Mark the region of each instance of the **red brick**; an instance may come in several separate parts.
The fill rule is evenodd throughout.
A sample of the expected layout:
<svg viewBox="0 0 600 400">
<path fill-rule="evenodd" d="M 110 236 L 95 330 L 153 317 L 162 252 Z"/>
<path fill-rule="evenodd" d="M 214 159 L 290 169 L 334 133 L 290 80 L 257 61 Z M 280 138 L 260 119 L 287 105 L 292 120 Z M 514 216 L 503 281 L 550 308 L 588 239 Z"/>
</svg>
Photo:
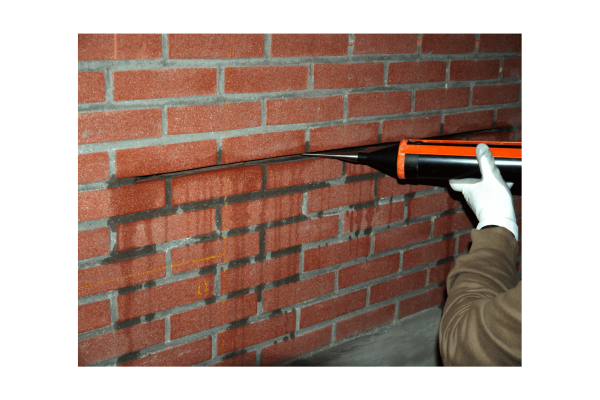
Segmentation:
<svg viewBox="0 0 600 400">
<path fill-rule="evenodd" d="M 348 94 L 348 117 L 350 118 L 363 116 L 397 114 L 400 113 L 408 113 L 411 109 L 411 101 L 412 93 L 409 91 L 404 91 L 400 92 L 384 92 L 370 93 Z"/>
<path fill-rule="evenodd" d="M 427 273 L 426 269 L 421 271 L 406 275 L 372 286 L 371 289 L 369 304 L 374 304 L 422 288 L 426 286 Z"/>
<path fill-rule="evenodd" d="M 399 247 L 418 242 L 429 238 L 430 234 L 431 225 L 430 221 L 424 221 L 416 224 L 412 224 L 392 229 L 375 234 L 375 239 L 374 253 L 375 253 Z"/>
<path fill-rule="evenodd" d="M 167 284 L 123 295 L 117 296 L 117 301 L 119 313 L 119 321 L 122 321 L 169 309 L 191 303 L 208 298 L 214 297 L 214 274 L 211 274 Z"/>
<path fill-rule="evenodd" d="M 263 312 L 271 311 L 319 297 L 334 291 L 335 277 L 335 273 L 332 272 L 327 274 L 307 279 L 297 282 L 267 290 L 263 292 Z"/>
<path fill-rule="evenodd" d="M 82 333 L 110 325 L 111 321 L 110 310 L 110 304 L 109 300 L 106 300 L 92 303 L 78 307 L 78 333 Z"/>
<path fill-rule="evenodd" d="M 250 346 L 293 332 L 295 330 L 296 312 L 289 313 L 234 329 L 219 333 L 217 339 L 217 354 L 219 355 Z"/>
<path fill-rule="evenodd" d="M 521 77 L 522 73 L 521 72 L 521 58 L 516 58 L 514 59 L 504 59 L 502 75 L 502 78 L 517 77 Z"/>
<path fill-rule="evenodd" d="M 300 253 L 295 253 L 287 256 L 271 259 L 256 263 L 222 271 L 221 279 L 221 294 L 240 290 L 275 281 L 299 274 L 299 261 Z"/>
<path fill-rule="evenodd" d="M 359 54 L 415 54 L 417 51 L 417 44 L 418 34 L 355 34 L 355 42 L 353 52 L 354 55 Z"/>
<path fill-rule="evenodd" d="M 498 132 L 482 133 L 469 136 L 469 140 L 486 141 L 514 141 L 515 131 L 511 132 Z"/>
<path fill-rule="evenodd" d="M 143 110 L 134 110 L 82 113 L 78 114 L 78 145 L 85 144 L 116 141 L 142 139 L 156 137 L 160 137 L 162 126 L 160 109 L 147 109 Z"/>
<path fill-rule="evenodd" d="M 459 200 L 454 200 L 447 191 L 441 193 L 428 195 L 408 200 L 408 218 L 410 219 L 425 215 L 439 212 L 459 207 L 461 204 Z"/>
<path fill-rule="evenodd" d="M 260 232 L 253 232 L 251 233 L 225 238 L 174 249 L 171 252 L 173 265 L 172 266 L 172 273 L 178 273 L 220 263 L 248 257 L 259 253 L 259 244 Z"/>
<path fill-rule="evenodd" d="M 128 186 L 78 193 L 78 221 L 84 221 L 98 219 L 127 214 L 165 207 L 165 180 L 154 180 L 147 182 L 142 182 Z"/>
<path fill-rule="evenodd" d="M 349 88 L 362 87 L 379 86 L 383 85 L 384 63 L 343 63 L 341 64 L 316 64 L 313 71 L 314 77 L 314 89 L 320 89 Z"/>
<path fill-rule="evenodd" d="M 244 103 L 239 103 L 206 105 L 179 107 L 167 107 L 168 131 L 168 135 L 210 132 L 233 130 L 260 126 L 261 122 L 261 102 L 248 102 Z"/>
<path fill-rule="evenodd" d="M 217 164 L 217 147 L 216 140 L 210 140 L 136 148 L 116 150 L 116 177 L 120 178 L 151 175 L 200 168 Z"/>
<path fill-rule="evenodd" d="M 293 186 L 332 179 L 342 176 L 342 169 L 343 163 L 337 160 L 329 159 L 310 159 L 296 162 L 273 164 L 267 165 L 267 189 L 272 189 L 284 187 Z"/>
<path fill-rule="evenodd" d="M 300 328 L 304 328 L 328 320 L 356 311 L 366 306 L 366 289 L 361 290 L 344 295 L 336 297 L 308 307 L 302 308 L 301 313 Z"/>
<path fill-rule="evenodd" d="M 143 366 L 191 366 L 207 360 L 211 359 L 212 355 L 212 339 L 210 337 L 168 349 L 151 355 L 119 366 L 126 366 L 124 367 Z"/>
<path fill-rule="evenodd" d="M 153 255 L 96 267 L 84 269 L 78 271 L 78 297 L 83 297 L 129 286 L 151 280 L 160 278 L 165 276 L 165 257 L 164 253 L 159 253 Z"/>
<path fill-rule="evenodd" d="M 78 344 L 78 365 L 83 366 L 93 364 L 107 359 L 126 354 L 164 342 L 165 334 L 165 330 L 164 319 L 159 320 L 122 329 L 81 341 Z"/>
<path fill-rule="evenodd" d="M 364 165 L 348 163 L 346 164 L 346 168 L 345 175 L 348 176 L 353 176 L 372 173 L 375 173 L 380 172 L 368 166 Z"/>
<path fill-rule="evenodd" d="M 327 187 L 307 192 L 307 213 L 311 213 L 339 207 L 354 204 L 366 202 L 374 199 L 374 192 L 375 180 L 369 180 Z"/>
<path fill-rule="evenodd" d="M 472 222 L 464 212 L 460 212 L 458 213 L 452 214 L 434 219 L 434 224 L 433 237 L 437 236 L 442 235 L 469 228 L 475 228 Z"/>
<path fill-rule="evenodd" d="M 447 298 L 446 287 L 445 285 L 401 301 L 399 305 L 400 308 L 398 317 L 399 319 L 442 303 L 446 301 Z"/>
<path fill-rule="evenodd" d="M 341 289 L 374 279 L 397 272 L 399 269 L 399 254 L 392 254 L 392 255 L 365 262 L 349 267 L 342 269 L 338 271 L 338 283 L 339 289 Z"/>
<path fill-rule="evenodd" d="M 169 98 L 192 96 L 213 95 L 217 93 L 217 68 L 174 68 L 172 69 L 136 70 L 126 71 L 113 71 L 113 101 Z"/>
<path fill-rule="evenodd" d="M 520 84 L 508 84 L 506 85 L 498 85 L 476 86 L 473 87 L 473 94 L 472 105 L 485 105 L 498 104 L 511 103 L 519 101 L 520 93 Z"/>
<path fill-rule="evenodd" d="M 268 253 L 276 250 L 283 249 L 305 243 L 314 242 L 336 236 L 338 232 L 338 215 L 333 215 L 328 217 L 310 220 L 282 226 L 275 228 L 267 229 L 265 233 L 266 251 Z"/>
<path fill-rule="evenodd" d="M 370 123 L 329 126 L 329 127 L 314 128 L 310 130 L 310 144 L 309 151 L 312 152 L 342 148 L 364 146 L 366 145 L 377 144 L 378 136 L 378 122 Z"/>
<path fill-rule="evenodd" d="M 252 293 L 245 296 L 242 296 L 197 308 L 171 316 L 171 334 L 170 339 L 172 340 L 215 327 L 223 325 L 245 318 L 256 315 L 257 309 L 257 297 L 256 293 Z"/>
<path fill-rule="evenodd" d="M 480 111 L 465 113 L 445 115 L 445 117 L 443 134 L 450 134 L 475 131 L 479 130 L 492 129 L 493 127 L 493 110 L 489 110 L 485 111 Z"/>
<path fill-rule="evenodd" d="M 165 216 L 122 224 L 116 226 L 117 234 L 117 251 L 121 251 L 179 239 L 211 233 L 215 231 L 215 209 L 204 209 L 195 211 L 173 214 Z"/>
<path fill-rule="evenodd" d="M 515 213 L 516 216 L 521 215 L 522 211 L 522 198 L 514 198 L 513 201 L 513 205 Z"/>
<path fill-rule="evenodd" d="M 414 111 L 424 111 L 428 110 L 467 107 L 469 104 L 469 87 L 457 87 L 457 88 L 421 90 L 417 90 L 415 94 L 415 107 Z"/>
<path fill-rule="evenodd" d="M 500 64 L 500 60 L 454 60 L 450 62 L 450 81 L 465 81 L 480 80 L 497 79 L 499 78 Z"/>
<path fill-rule="evenodd" d="M 271 57 L 304 57 L 327 56 L 344 56 L 348 54 L 348 34 L 275 34 L 271 36 L 271 49 L 270 53 Z"/>
<path fill-rule="evenodd" d="M 475 34 L 425 34 L 420 38 L 422 39 L 421 52 L 422 54 L 426 54 L 430 53 L 435 54 L 460 54 L 473 53 L 475 49 Z"/>
<path fill-rule="evenodd" d="M 444 263 L 439 265 L 433 266 L 429 268 L 429 280 L 428 284 L 432 284 L 446 281 L 448 275 L 450 271 L 455 265 L 455 260 L 450 262 Z"/>
<path fill-rule="evenodd" d="M 459 254 L 470 251 L 470 248 L 472 244 L 471 235 L 472 234 L 468 233 L 463 235 L 459 236 L 459 242 L 458 247 L 457 254 Z"/>
<path fill-rule="evenodd" d="M 169 58 L 176 59 L 205 59 L 228 58 L 240 58 L 263 57 L 264 53 L 264 35 L 260 34 L 168 34 L 169 50 Z"/>
<path fill-rule="evenodd" d="M 107 60 L 116 59 L 114 53 L 116 34 L 78 34 L 78 61 L 91 60 Z"/>
<path fill-rule="evenodd" d="M 310 352 L 328 345 L 331 341 L 332 325 L 306 334 L 301 336 L 266 347 L 262 349 L 261 365 L 265 366 L 274 365 Z"/>
<path fill-rule="evenodd" d="M 226 230 L 255 225 L 280 220 L 297 216 L 302 214 L 302 193 L 295 193 L 289 195 L 274 197 L 242 203 L 232 204 L 221 207 L 222 217 L 223 221 L 222 230 Z"/>
<path fill-rule="evenodd" d="M 262 189 L 262 166 L 243 166 L 239 167 L 228 168 L 205 172 L 173 178 L 171 182 L 172 188 L 172 204 L 175 205 L 200 201 L 227 196 L 257 191 Z"/>
<path fill-rule="evenodd" d="M 324 121 L 342 119 L 343 115 L 344 100 L 342 95 L 333 97 L 318 97 L 294 99 L 285 99 L 267 100 L 267 125 L 291 124 Z"/>
<path fill-rule="evenodd" d="M 413 62 L 390 63 L 389 67 L 387 84 L 408 84 L 413 83 L 436 82 L 445 81 L 446 73 L 446 61 L 411 61 Z"/>
<path fill-rule="evenodd" d="M 403 257 L 403 269 L 408 269 L 420 265 L 449 257 L 454 255 L 455 242 L 455 238 L 446 240 L 419 247 L 404 252 Z"/>
<path fill-rule="evenodd" d="M 84 231 L 80 231 L 78 234 L 78 260 L 80 260 L 95 257 L 102 255 L 109 254 L 110 250 L 110 231 L 108 227 Z"/>
<path fill-rule="evenodd" d="M 305 134 L 304 130 L 296 130 L 294 131 L 286 131 L 233 137 L 222 140 L 223 147 L 222 154 L 222 162 L 225 164 L 253 160 L 270 158 L 283 156 L 303 153 L 305 149 Z"/>
<path fill-rule="evenodd" d="M 268 66 L 246 67 L 229 67 L 225 68 L 225 93 L 253 93 L 304 90 L 308 89 L 308 66 Z"/>
<path fill-rule="evenodd" d="M 479 53 L 515 52 L 520 53 L 521 51 L 521 34 L 481 34 L 479 41 Z"/>
<path fill-rule="evenodd" d="M 503 108 L 497 110 L 496 127 L 512 126 L 516 126 L 521 125 L 521 115 L 522 111 L 521 106 L 517 108 Z"/>
<path fill-rule="evenodd" d="M 425 117 L 409 119 L 383 121 L 382 128 L 382 143 L 393 142 L 398 142 L 404 139 L 415 139 L 436 136 L 440 135 L 441 116 L 432 116 L 430 117 Z"/>
<path fill-rule="evenodd" d="M 343 225 L 344 233 L 351 232 L 400 221 L 403 219 L 404 213 L 404 202 L 399 202 L 395 203 L 391 203 L 368 208 L 365 208 L 343 214 Z"/>
<path fill-rule="evenodd" d="M 256 366 L 256 351 L 251 351 L 253 352 L 246 353 L 220 362 L 214 365 L 220 367 L 226 367 L 249 366 Z"/>
<path fill-rule="evenodd" d="M 105 102 L 105 87 L 104 72 L 78 72 L 78 103 L 84 103 Z"/>
<path fill-rule="evenodd" d="M 399 184 L 397 179 L 390 177 L 384 177 L 379 179 L 378 194 L 378 198 L 383 198 L 405 194 L 420 191 L 431 189 L 433 188 L 433 186 L 421 185 Z"/>
<path fill-rule="evenodd" d="M 108 165 L 109 159 L 108 152 L 99 153 L 81 154 L 78 157 L 78 184 L 100 181 L 109 179 L 109 169 Z"/>
<path fill-rule="evenodd" d="M 304 272 L 311 271 L 363 257 L 368 256 L 370 249 L 370 236 L 366 236 L 359 238 L 340 243 L 327 245 L 304 251 Z"/>
<path fill-rule="evenodd" d="M 395 304 L 391 304 L 386 306 L 375 309 L 337 323 L 336 336 L 335 340 L 338 341 L 364 331 L 369 330 L 394 320 Z"/>
<path fill-rule="evenodd" d="M 78 61 L 95 60 L 121 60 L 144 59 L 157 59 L 162 57 L 162 40 L 160 34 L 78 34 Z"/>
</svg>

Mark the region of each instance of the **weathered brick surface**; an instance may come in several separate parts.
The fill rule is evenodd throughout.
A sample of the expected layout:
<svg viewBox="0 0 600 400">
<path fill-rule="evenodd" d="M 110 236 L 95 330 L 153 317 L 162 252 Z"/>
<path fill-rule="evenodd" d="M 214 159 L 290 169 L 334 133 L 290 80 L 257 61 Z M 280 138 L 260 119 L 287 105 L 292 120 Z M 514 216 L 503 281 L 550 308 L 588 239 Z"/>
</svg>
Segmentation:
<svg viewBox="0 0 600 400">
<path fill-rule="evenodd" d="M 397 179 L 390 177 L 379 178 L 378 198 L 385 198 L 387 197 L 401 195 L 414 192 L 426 190 L 434 188 L 433 186 L 421 185 L 415 185 L 398 183 Z"/>
<path fill-rule="evenodd" d="M 497 113 L 496 126 L 497 127 L 512 126 L 516 126 L 521 125 L 521 107 L 516 108 L 506 108 L 498 109 Z"/>
<path fill-rule="evenodd" d="M 458 231 L 469 228 L 474 228 L 478 224 L 472 222 L 469 218 L 465 212 L 460 212 L 437 218 L 434 219 L 434 223 L 433 236 L 437 236 L 447 234 L 453 232 Z"/>
<path fill-rule="evenodd" d="M 78 193 L 79 221 L 85 221 L 139 212 L 164 207 L 165 205 L 165 184 L 164 180 L 154 180 L 147 182 L 142 182 L 129 186 L 84 192 Z"/>
<path fill-rule="evenodd" d="M 377 144 L 378 130 L 378 123 L 366 123 L 364 124 L 338 125 L 329 127 L 315 128 L 310 130 L 310 144 L 309 151 L 314 152 L 339 148 L 356 147 Z"/>
<path fill-rule="evenodd" d="M 269 252 L 280 249 L 286 248 L 300 244 L 312 242 L 336 236 L 338 232 L 338 216 L 335 215 L 326 217 L 299 222 L 268 229 L 265 232 L 265 251 Z"/>
<path fill-rule="evenodd" d="M 116 177 L 120 178 L 151 175 L 194 169 L 209 166 L 216 165 L 217 159 L 217 147 L 216 140 L 205 140 L 196 142 L 165 145 L 118 150 L 116 152 Z"/>
<path fill-rule="evenodd" d="M 178 107 L 167 107 L 168 135 L 222 131 L 226 131 L 260 126 L 261 116 L 261 106 L 260 102 L 243 102 L 241 103 L 233 103 Z"/>
<path fill-rule="evenodd" d="M 164 319 L 159 320 L 137 325 L 108 333 L 78 342 L 78 365 L 83 366 L 93 364 L 114 357 L 129 353 L 164 342 L 165 330 Z"/>
<path fill-rule="evenodd" d="M 84 144 L 117 141 L 143 139 L 161 136 L 161 109 L 145 109 L 143 110 L 133 110 L 98 112 L 82 113 L 78 114 L 78 144 Z"/>
<path fill-rule="evenodd" d="M 456 114 L 450 114 L 445 116 L 444 127 L 443 134 L 450 134 L 489 129 L 493 128 L 493 110 L 488 110 L 486 111 L 480 111 Z"/>
<path fill-rule="evenodd" d="M 117 251 L 119 251 L 161 243 L 210 233 L 215 230 L 215 209 L 205 209 L 190 212 L 173 214 L 166 216 L 117 225 Z"/>
<path fill-rule="evenodd" d="M 370 243 L 370 237 L 366 236 L 361 238 L 355 239 L 340 243 L 327 245 L 320 247 L 304 251 L 304 271 L 310 271 L 341 263 L 369 255 Z"/>
<path fill-rule="evenodd" d="M 270 158 L 303 153 L 305 149 L 305 135 L 304 130 L 276 132 L 227 138 L 222 141 L 222 164 L 234 163 L 251 160 Z"/>
<path fill-rule="evenodd" d="M 302 214 L 302 193 L 294 193 L 294 194 L 257 200 L 243 203 L 231 204 L 226 207 L 221 207 L 222 219 L 222 225 L 221 229 L 225 230 L 265 223 L 280 220 L 297 216 Z"/>
<path fill-rule="evenodd" d="M 398 317 L 399 319 L 423 310 L 445 302 L 447 297 L 446 286 L 442 286 L 401 301 L 399 306 L 400 308 Z"/>
<path fill-rule="evenodd" d="M 162 44 L 161 34 L 78 34 L 78 61 L 105 60 L 124 60 L 147 59 L 156 59 L 161 58 L 162 52 L 161 48 Z"/>
<path fill-rule="evenodd" d="M 341 185 L 332 186 L 308 192 L 307 209 L 307 213 L 311 213 L 339 207 L 342 206 L 366 202 L 374 199 L 374 192 L 375 180 L 368 180 Z"/>
<path fill-rule="evenodd" d="M 361 332 L 372 329 L 376 327 L 392 321 L 394 317 L 395 308 L 395 304 L 391 304 L 386 306 L 375 309 L 340 322 L 337 325 L 335 341 L 337 341 L 354 335 Z"/>
<path fill-rule="evenodd" d="M 346 63 L 344 64 L 316 64 L 313 69 L 314 79 L 314 89 L 320 89 L 351 88 L 358 87 L 381 86 L 383 83 L 384 63 Z"/>
<path fill-rule="evenodd" d="M 429 268 L 429 280 L 428 284 L 438 283 L 441 282 L 446 281 L 448 275 L 450 271 L 455 265 L 455 261 L 450 261 L 452 262 L 447 262 L 439 265 L 433 266 Z"/>
<path fill-rule="evenodd" d="M 271 47 L 270 51 L 271 57 L 304 57 L 327 56 L 343 56 L 348 54 L 348 34 L 275 34 L 271 36 Z"/>
<path fill-rule="evenodd" d="M 427 263 L 437 260 L 440 260 L 452 256 L 454 253 L 456 239 L 452 238 L 452 239 L 445 240 L 405 251 L 403 255 L 403 269 L 407 269 Z"/>
<path fill-rule="evenodd" d="M 430 117 L 425 117 L 397 120 L 389 120 L 383 121 L 382 128 L 382 143 L 393 142 L 397 142 L 404 139 L 416 139 L 434 136 L 438 136 L 440 132 L 441 116 L 432 116 Z"/>
<path fill-rule="evenodd" d="M 264 35 L 260 34 L 168 34 L 169 48 L 169 58 L 180 59 L 201 59 L 234 58 L 241 58 L 262 57 L 264 53 Z"/>
<path fill-rule="evenodd" d="M 270 66 L 266 67 L 229 67 L 225 69 L 225 93 L 248 93 L 271 92 L 302 90 L 306 90 L 308 83 L 308 66 Z"/>
<path fill-rule="evenodd" d="M 374 304 L 388 299 L 394 297 L 402 295 L 421 288 L 425 287 L 426 283 L 427 271 L 423 270 L 406 275 L 372 286 L 369 303 Z"/>
<path fill-rule="evenodd" d="M 378 173 L 379 171 L 368 166 L 359 164 L 346 163 L 346 167 L 345 176 L 353 176 L 366 174 L 373 173 Z"/>
<path fill-rule="evenodd" d="M 418 35 L 414 34 L 355 34 L 353 54 L 414 54 L 417 50 L 417 43 Z"/>
<path fill-rule="evenodd" d="M 331 97 L 318 97 L 295 99 L 285 99 L 267 100 L 267 125 L 292 124 L 335 120 L 342 119 L 343 115 L 344 100 L 342 96 L 335 96 Z"/>
<path fill-rule="evenodd" d="M 301 311 L 300 328 L 304 328 L 325 321 L 356 311 L 366 306 L 367 289 L 361 290 L 327 300 L 322 302 L 302 309 Z"/>
<path fill-rule="evenodd" d="M 408 213 L 407 217 L 410 219 L 429 214 L 443 211 L 456 208 L 460 206 L 461 202 L 452 198 L 448 192 L 441 192 L 443 193 L 433 194 L 411 199 L 408 202 Z"/>
<path fill-rule="evenodd" d="M 365 208 L 347 213 L 343 214 L 343 226 L 344 232 L 352 232 L 373 227 L 395 222 L 402 221 L 404 214 L 404 202 L 397 202 L 373 207 Z"/>
<path fill-rule="evenodd" d="M 198 308 L 193 309 L 182 313 L 176 314 L 171 317 L 171 334 L 170 339 L 172 340 L 218 326 L 227 324 L 256 314 L 257 310 L 257 298 L 256 293 L 252 293 L 245 296 L 236 297 L 231 299 L 218 302 Z"/>
<path fill-rule="evenodd" d="M 292 186 L 332 179 L 342 176 L 342 163 L 336 160 L 326 159 L 311 159 L 307 160 L 285 163 L 271 164 L 267 165 L 267 189 L 271 189 Z"/>
<path fill-rule="evenodd" d="M 325 346 L 331 342 L 332 328 L 333 327 L 329 326 L 294 338 L 290 340 L 281 342 L 264 348 L 262 352 L 261 365 L 274 365 L 312 351 Z"/>
<path fill-rule="evenodd" d="M 429 238 L 431 226 L 431 221 L 424 221 L 416 224 L 412 224 L 392 229 L 375 234 L 375 241 L 374 252 L 376 253 L 398 247 L 418 242 Z"/>
<path fill-rule="evenodd" d="M 225 270 L 221 275 L 221 293 L 228 293 L 279 280 L 295 275 L 299 274 L 299 265 L 300 253 L 294 253 L 287 256 L 275 258 L 252 264 L 232 269 Z"/>
<path fill-rule="evenodd" d="M 334 290 L 335 273 L 329 273 L 286 285 L 267 290 L 263 292 L 263 311 L 269 311 L 282 308 L 290 305 L 295 304 L 318 297 L 322 296 Z"/>
<path fill-rule="evenodd" d="M 454 60 L 450 62 L 450 81 L 469 81 L 478 80 L 497 79 L 499 78 L 500 60 L 489 60 Z"/>
<path fill-rule="evenodd" d="M 152 99 L 209 95 L 216 94 L 217 82 L 217 68 L 182 68 L 180 69 L 161 69 L 151 70 L 117 71 L 113 72 L 113 97 L 114 101 Z"/>
<path fill-rule="evenodd" d="M 503 64 L 502 77 L 503 78 L 517 77 L 521 77 L 521 58 L 516 58 L 512 59 L 505 59 Z"/>
<path fill-rule="evenodd" d="M 84 103 L 105 102 L 105 80 L 103 72 L 91 71 L 93 72 L 78 72 L 78 103 Z"/>
<path fill-rule="evenodd" d="M 487 105 L 496 104 L 513 103 L 519 101 L 520 93 L 520 84 L 508 84 L 506 85 L 498 85 L 476 86 L 473 89 L 473 97 L 472 101 L 473 105 Z"/>
<path fill-rule="evenodd" d="M 465 107 L 469 106 L 469 95 L 470 89 L 467 87 L 457 87 L 457 88 L 421 90 L 417 90 L 415 94 L 415 107 L 414 111 L 424 111 L 428 110 L 441 109 Z"/>
<path fill-rule="evenodd" d="M 235 357 L 229 358 L 214 365 L 215 366 L 229 367 L 244 366 L 256 366 L 256 351 L 252 351 Z"/>
<path fill-rule="evenodd" d="M 78 234 L 78 259 L 81 260 L 107 254 L 110 252 L 110 232 L 109 228 L 100 228 L 84 231 L 80 231 Z"/>
<path fill-rule="evenodd" d="M 517 52 L 521 53 L 521 34 L 481 34 L 479 41 L 479 52 L 482 53 Z"/>
<path fill-rule="evenodd" d="M 398 92 L 381 92 L 353 94 L 348 95 L 348 118 L 375 115 L 382 115 L 404 113 L 410 112 L 411 106 L 411 101 L 412 93 L 409 91 L 402 91 Z"/>
<path fill-rule="evenodd" d="M 438 82 L 445 81 L 446 73 L 446 61 L 410 61 L 412 62 L 390 63 L 388 74 L 388 84 L 404 84 L 428 82 Z"/>
<path fill-rule="evenodd" d="M 392 255 L 365 262 L 339 270 L 338 275 L 338 284 L 340 289 L 351 286 L 387 275 L 391 274 L 399 270 L 399 254 L 392 254 Z"/>
<path fill-rule="evenodd" d="M 435 54 L 465 54 L 474 52 L 475 48 L 475 34 L 423 34 L 422 37 L 421 53 L 426 54 L 430 53 Z"/>
<path fill-rule="evenodd" d="M 197 364 L 210 359 L 212 355 L 212 341 L 210 337 L 168 349 L 128 363 L 122 364 L 120 366 L 189 366 Z"/>
<path fill-rule="evenodd" d="M 78 333 L 82 333 L 110 325 L 111 321 L 109 300 L 106 300 L 84 305 L 78 307 Z"/>
<path fill-rule="evenodd" d="M 259 166 L 242 166 L 222 169 L 183 176 L 171 179 L 172 191 L 172 204 L 176 205 L 245 193 L 261 190 L 262 186 L 262 168 Z"/>
<path fill-rule="evenodd" d="M 78 184 L 100 181 L 109 179 L 109 157 L 107 152 L 103 152 L 97 153 L 82 154 L 78 156 Z"/>
</svg>

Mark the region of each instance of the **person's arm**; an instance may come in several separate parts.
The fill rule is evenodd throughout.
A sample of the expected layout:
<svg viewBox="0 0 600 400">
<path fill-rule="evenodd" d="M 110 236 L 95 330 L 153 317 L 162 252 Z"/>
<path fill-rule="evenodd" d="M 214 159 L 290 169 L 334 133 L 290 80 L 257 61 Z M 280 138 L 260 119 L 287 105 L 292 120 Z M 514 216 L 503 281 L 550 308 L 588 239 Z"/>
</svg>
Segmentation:
<svg viewBox="0 0 600 400">
<path fill-rule="evenodd" d="M 521 284 L 518 280 L 515 266 L 518 253 L 517 239 L 518 234 L 510 190 L 500 175 L 488 147 L 480 143 L 477 148 L 477 156 L 483 179 L 450 180 L 453 190 L 461 191 L 478 218 L 480 224 L 471 233 L 473 243 L 469 254 L 459 258 L 447 279 L 448 298 L 443 311 L 439 339 L 441 357 L 444 365 L 521 365 Z"/>
</svg>

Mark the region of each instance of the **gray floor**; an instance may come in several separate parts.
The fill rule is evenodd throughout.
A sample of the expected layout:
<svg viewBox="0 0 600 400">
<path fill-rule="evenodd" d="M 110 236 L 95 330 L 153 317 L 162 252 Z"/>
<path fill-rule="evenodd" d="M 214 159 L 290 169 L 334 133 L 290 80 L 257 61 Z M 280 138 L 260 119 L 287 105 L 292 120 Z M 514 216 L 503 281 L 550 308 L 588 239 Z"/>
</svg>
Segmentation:
<svg viewBox="0 0 600 400">
<path fill-rule="evenodd" d="M 349 342 L 344 345 L 318 353 L 311 357 L 293 362 L 291 366 L 442 366 L 438 348 L 438 330 L 442 312 L 442 308 L 434 308 L 415 315 L 397 325 L 371 335 Z"/>
</svg>

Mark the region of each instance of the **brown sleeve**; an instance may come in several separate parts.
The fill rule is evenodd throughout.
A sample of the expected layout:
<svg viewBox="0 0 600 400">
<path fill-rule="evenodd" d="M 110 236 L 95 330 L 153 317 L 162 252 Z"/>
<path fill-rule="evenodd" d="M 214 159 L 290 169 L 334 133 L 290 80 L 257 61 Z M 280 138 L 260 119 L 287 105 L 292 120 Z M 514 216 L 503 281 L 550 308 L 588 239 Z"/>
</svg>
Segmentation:
<svg viewBox="0 0 600 400">
<path fill-rule="evenodd" d="M 503 227 L 482 230 L 471 230 L 472 246 L 469 254 L 459 257 L 447 280 L 448 297 L 443 311 L 439 334 L 440 351 L 443 363 L 448 366 L 465 365 L 521 365 L 521 282 L 517 279 L 516 262 L 519 247 L 512 233 Z"/>
</svg>

